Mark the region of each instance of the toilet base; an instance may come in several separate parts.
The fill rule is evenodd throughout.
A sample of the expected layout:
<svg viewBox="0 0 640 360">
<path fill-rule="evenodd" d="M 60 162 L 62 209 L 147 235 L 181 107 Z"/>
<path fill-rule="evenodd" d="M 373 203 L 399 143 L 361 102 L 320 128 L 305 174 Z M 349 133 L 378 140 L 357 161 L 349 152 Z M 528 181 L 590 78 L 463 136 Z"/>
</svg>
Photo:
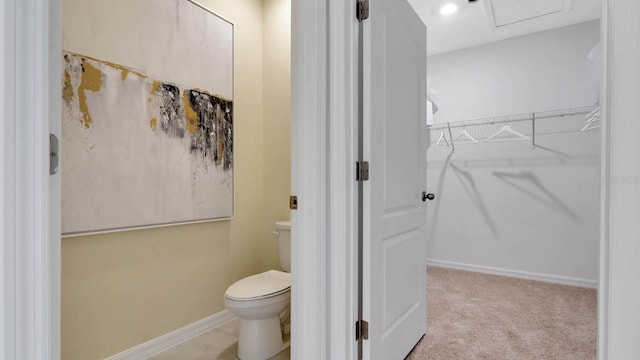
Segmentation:
<svg viewBox="0 0 640 360">
<path fill-rule="evenodd" d="M 240 318 L 240 328 L 238 346 L 238 358 L 241 360 L 265 360 L 274 356 L 284 350 L 289 346 L 289 341 L 283 341 L 280 318 L 278 314 L 277 316 L 261 319 L 249 320 Z"/>
</svg>

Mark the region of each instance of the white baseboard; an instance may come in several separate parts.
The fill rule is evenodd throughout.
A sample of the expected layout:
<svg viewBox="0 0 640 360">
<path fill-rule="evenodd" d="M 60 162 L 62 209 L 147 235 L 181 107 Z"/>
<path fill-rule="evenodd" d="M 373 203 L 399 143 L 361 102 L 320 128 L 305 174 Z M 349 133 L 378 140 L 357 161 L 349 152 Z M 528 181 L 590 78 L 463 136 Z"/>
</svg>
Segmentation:
<svg viewBox="0 0 640 360">
<path fill-rule="evenodd" d="M 596 280 L 570 277 L 538 273 L 492 267 L 468 264 L 432 259 L 427 259 L 427 265 L 432 266 L 471 271 L 475 272 L 512 277 L 545 282 L 566 285 L 588 288 L 598 288 L 598 281 Z"/>
<path fill-rule="evenodd" d="M 236 318 L 234 315 L 227 310 L 218 313 L 156 338 L 141 344 L 117 354 L 109 357 L 103 360 L 143 360 L 156 355 L 215 328 Z"/>
</svg>

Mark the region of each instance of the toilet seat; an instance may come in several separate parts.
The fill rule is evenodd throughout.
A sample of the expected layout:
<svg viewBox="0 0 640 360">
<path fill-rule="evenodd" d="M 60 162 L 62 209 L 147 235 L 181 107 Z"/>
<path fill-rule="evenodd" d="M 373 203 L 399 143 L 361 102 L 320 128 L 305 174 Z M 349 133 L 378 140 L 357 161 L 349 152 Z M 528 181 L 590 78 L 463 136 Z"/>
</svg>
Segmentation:
<svg viewBox="0 0 640 360">
<path fill-rule="evenodd" d="M 225 293 L 225 297 L 230 300 L 243 301 L 262 299 L 276 296 L 290 291 L 291 285 L 291 274 L 285 272 L 274 270 L 270 270 L 265 272 L 247 277 L 237 281 L 230 286 Z"/>
</svg>

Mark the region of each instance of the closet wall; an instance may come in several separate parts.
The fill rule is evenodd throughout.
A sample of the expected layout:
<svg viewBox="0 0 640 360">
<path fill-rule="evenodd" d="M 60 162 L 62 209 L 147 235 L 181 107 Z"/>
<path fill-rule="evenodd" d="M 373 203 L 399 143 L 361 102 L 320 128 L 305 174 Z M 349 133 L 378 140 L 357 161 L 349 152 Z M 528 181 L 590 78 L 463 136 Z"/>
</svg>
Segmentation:
<svg viewBox="0 0 640 360">
<path fill-rule="evenodd" d="M 427 153 L 428 162 L 427 189 L 438 197 L 429 204 L 428 226 L 429 242 L 427 258 L 430 264 L 445 265 L 587 286 L 596 286 L 598 271 L 599 210 L 599 131 L 580 132 L 580 118 L 558 120 L 572 123 L 573 132 L 537 135 L 537 149 L 527 141 L 478 144 L 458 144 L 452 154 L 450 148 L 433 143 Z M 586 57 L 599 41 L 599 21 L 592 21 L 566 27 L 429 57 L 428 62 L 431 85 L 437 92 L 434 99 L 439 109 L 435 116 L 435 123 L 593 105 L 598 99 L 599 67 Z M 473 136 L 474 127 L 468 130 Z"/>
</svg>

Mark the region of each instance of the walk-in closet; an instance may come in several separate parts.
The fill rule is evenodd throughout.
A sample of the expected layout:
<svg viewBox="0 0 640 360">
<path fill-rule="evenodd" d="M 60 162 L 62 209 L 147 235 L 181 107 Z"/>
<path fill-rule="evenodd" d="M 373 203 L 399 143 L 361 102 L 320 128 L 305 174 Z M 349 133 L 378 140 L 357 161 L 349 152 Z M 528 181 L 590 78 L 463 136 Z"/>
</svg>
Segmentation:
<svg viewBox="0 0 640 360">
<path fill-rule="evenodd" d="M 427 69 L 428 106 L 427 125 L 430 143 L 427 152 L 427 190 L 436 196 L 427 206 L 428 319 L 429 329 L 425 338 L 411 354 L 410 359 L 464 359 L 481 358 L 504 359 L 596 359 L 597 297 L 600 231 L 600 92 L 602 67 L 600 33 L 600 1 L 579 1 L 567 6 L 566 1 L 514 2 L 493 0 L 464 2 L 412 2 L 427 25 L 428 48 Z M 446 3 L 456 4 L 456 11 L 445 8 Z"/>
</svg>

